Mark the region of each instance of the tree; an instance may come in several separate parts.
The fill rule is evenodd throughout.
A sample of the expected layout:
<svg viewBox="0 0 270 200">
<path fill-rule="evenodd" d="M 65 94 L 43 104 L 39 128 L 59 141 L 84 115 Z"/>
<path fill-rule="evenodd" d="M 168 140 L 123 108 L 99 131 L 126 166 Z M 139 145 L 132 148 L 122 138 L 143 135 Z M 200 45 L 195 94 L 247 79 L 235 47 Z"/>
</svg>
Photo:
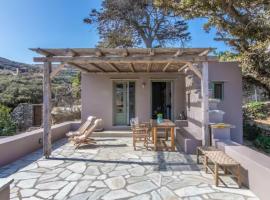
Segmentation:
<svg viewBox="0 0 270 200">
<path fill-rule="evenodd" d="M 16 126 L 14 122 L 12 120 L 10 114 L 10 109 L 7 107 L 0 104 L 0 136 L 4 136 L 13 135 L 16 131 Z"/>
<path fill-rule="evenodd" d="M 91 25 L 96 25 L 101 39 L 98 46 L 115 48 L 118 47 L 131 47 L 145 45 L 145 47 L 150 48 L 162 46 L 162 47 L 170 45 L 177 46 L 183 45 L 191 38 L 187 30 L 188 27 L 185 21 L 183 21 L 181 17 L 175 16 L 170 12 L 164 11 L 158 8 L 149 0 L 147 4 L 145 0 L 104 0 L 102 4 L 102 8 L 98 11 L 94 9 L 90 13 L 88 17 L 84 19 L 84 22 Z"/>
<path fill-rule="evenodd" d="M 156 4 L 166 10 L 174 11 L 174 14 L 183 16 L 187 19 L 198 18 L 206 18 L 207 22 L 204 26 L 205 31 L 209 31 L 211 27 L 215 27 L 217 31 L 217 35 L 216 40 L 223 41 L 229 45 L 239 53 L 244 75 L 252 81 L 268 90 L 270 96 L 270 68 L 269 61 L 270 55 L 266 50 L 270 43 L 270 26 L 269 0 L 255 0 L 251 1 L 243 0 L 211 0 L 207 1 L 191 0 L 183 0 L 179 1 L 173 0 L 156 0 Z"/>
</svg>

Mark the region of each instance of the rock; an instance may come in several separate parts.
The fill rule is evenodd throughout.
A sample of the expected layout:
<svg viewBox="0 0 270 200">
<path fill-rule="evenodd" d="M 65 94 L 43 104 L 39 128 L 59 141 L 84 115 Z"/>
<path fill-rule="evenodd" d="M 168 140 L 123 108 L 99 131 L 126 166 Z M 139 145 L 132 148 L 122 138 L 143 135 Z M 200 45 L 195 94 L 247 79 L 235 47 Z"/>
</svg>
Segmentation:
<svg viewBox="0 0 270 200">
<path fill-rule="evenodd" d="M 39 167 L 46 168 L 51 168 L 59 165 L 65 162 L 61 160 L 44 160 L 36 162 L 38 163 Z"/>
<path fill-rule="evenodd" d="M 86 192 L 88 193 L 84 193 L 76 195 L 68 199 L 71 200 L 87 200 L 92 193 L 90 192 Z"/>
<path fill-rule="evenodd" d="M 22 189 L 24 190 L 20 190 L 20 193 L 22 197 L 30 197 L 34 195 L 37 191 L 36 189 Z"/>
<path fill-rule="evenodd" d="M 85 175 L 97 176 L 100 175 L 100 172 L 97 166 L 89 166 L 85 172 Z"/>
<path fill-rule="evenodd" d="M 126 198 L 134 196 L 134 194 L 129 192 L 125 190 L 113 190 L 115 191 L 111 191 L 105 195 L 104 195 L 102 199 L 107 200 L 112 200 Z"/>
<path fill-rule="evenodd" d="M 18 183 L 17 186 L 21 188 L 26 189 L 33 188 L 34 184 L 36 183 L 37 179 L 31 179 L 27 180 L 23 180 Z"/>
<path fill-rule="evenodd" d="M 158 193 L 156 191 L 152 191 L 151 194 L 152 200 L 162 200 Z"/>
<path fill-rule="evenodd" d="M 99 180 L 105 180 L 107 177 L 108 176 L 104 174 L 102 175 L 101 175 L 98 177 L 96 178 Z"/>
<path fill-rule="evenodd" d="M 162 177 L 161 174 L 157 173 L 152 173 L 147 175 L 152 181 L 154 183 L 158 186 L 161 186 L 161 181 Z"/>
<path fill-rule="evenodd" d="M 170 190 L 166 187 L 162 187 L 158 190 L 162 198 L 168 200 L 174 200 L 178 199 L 176 195 Z"/>
<path fill-rule="evenodd" d="M 157 188 L 158 187 L 151 182 L 149 181 L 143 181 L 141 182 L 132 184 L 132 185 L 127 186 L 127 190 L 131 192 L 133 192 L 137 194 L 141 194 L 152 190 Z"/>
<path fill-rule="evenodd" d="M 59 176 L 60 178 L 64 179 L 69 176 L 72 172 L 70 170 L 66 170 L 62 172 Z"/>
<path fill-rule="evenodd" d="M 69 183 L 66 181 L 57 181 L 55 182 L 50 182 L 39 184 L 35 187 L 38 189 L 45 190 L 55 190 L 60 189 Z"/>
<path fill-rule="evenodd" d="M 68 184 L 60 191 L 59 192 L 54 198 L 55 199 L 64 199 L 68 194 L 74 187 L 77 183 L 75 182 L 71 182 Z"/>
<path fill-rule="evenodd" d="M 138 166 L 134 168 L 127 170 L 130 172 L 131 176 L 143 176 L 145 171 L 145 168 L 141 166 Z"/>
<path fill-rule="evenodd" d="M 126 182 L 124 178 L 121 176 L 117 176 L 119 177 L 108 178 L 110 179 L 105 180 L 105 182 L 110 189 L 112 190 L 116 190 L 121 189 L 125 186 Z"/>
<path fill-rule="evenodd" d="M 81 174 L 85 171 L 86 167 L 86 164 L 83 162 L 77 162 L 73 164 L 68 166 L 67 169 L 68 169 L 75 173 Z"/>
<path fill-rule="evenodd" d="M 102 199 L 100 197 L 109 192 L 109 189 L 105 188 L 103 189 L 97 189 L 89 198 L 89 200 L 97 200 Z"/>
<path fill-rule="evenodd" d="M 110 178 L 111 177 L 116 176 L 124 176 L 130 174 L 125 170 L 116 170 L 118 171 L 113 171 L 109 173 Z"/>
<path fill-rule="evenodd" d="M 148 194 L 144 194 L 131 198 L 129 199 L 131 200 L 150 200 L 151 198 L 152 197 Z"/>
<path fill-rule="evenodd" d="M 58 175 L 56 174 L 46 174 L 42 175 L 39 179 L 40 182 L 44 181 L 49 179 L 50 180 Z"/>
<path fill-rule="evenodd" d="M 103 188 L 107 186 L 102 182 L 104 181 L 96 181 L 92 183 L 91 185 L 92 187 Z"/>
<path fill-rule="evenodd" d="M 208 195 L 211 199 L 222 200 L 245 200 L 245 198 L 243 196 L 235 194 L 229 193 L 224 193 L 220 192 L 222 193 L 213 193 Z"/>
<path fill-rule="evenodd" d="M 79 174 L 74 173 L 72 174 L 65 179 L 65 180 L 70 181 L 78 181 L 82 176 L 83 175 Z"/>
<path fill-rule="evenodd" d="M 70 195 L 71 196 L 81 193 L 85 192 L 85 190 L 86 192 L 88 188 L 92 181 L 81 181 L 81 183 L 80 181 L 72 191 Z"/>
<path fill-rule="evenodd" d="M 26 179 L 32 179 L 40 177 L 41 175 L 40 173 L 28 172 L 18 172 L 20 173 L 16 173 L 11 176 L 13 178 L 16 180 L 17 179 L 25 180 Z"/>
<path fill-rule="evenodd" d="M 216 192 L 214 190 L 209 187 L 201 188 L 200 188 L 193 186 L 187 186 L 189 187 L 180 188 L 182 189 L 175 190 L 175 193 L 180 197 L 187 197 L 199 195 L 210 193 Z"/>
<path fill-rule="evenodd" d="M 47 190 L 45 191 L 41 191 L 37 193 L 37 196 L 42 197 L 40 198 L 48 199 L 58 192 L 58 190 Z"/>
</svg>

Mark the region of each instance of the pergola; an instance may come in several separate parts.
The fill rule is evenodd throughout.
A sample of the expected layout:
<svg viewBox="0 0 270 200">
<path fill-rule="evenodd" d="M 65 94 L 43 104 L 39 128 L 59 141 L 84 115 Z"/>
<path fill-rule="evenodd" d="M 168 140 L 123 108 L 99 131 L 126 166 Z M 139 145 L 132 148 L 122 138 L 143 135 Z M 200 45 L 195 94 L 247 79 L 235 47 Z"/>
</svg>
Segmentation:
<svg viewBox="0 0 270 200">
<path fill-rule="evenodd" d="M 73 67 L 78 69 L 83 73 L 113 74 L 146 73 L 178 73 L 187 68 L 191 70 L 201 79 L 202 109 L 202 123 L 203 145 L 208 145 L 208 126 L 209 122 L 208 109 L 208 62 L 217 61 L 216 57 L 208 56 L 209 52 L 213 50 L 212 48 L 157 48 L 153 49 L 141 48 L 88 48 L 50 49 L 36 48 L 31 50 L 43 56 L 41 57 L 34 57 L 34 62 L 40 62 L 44 64 L 43 79 L 43 125 L 44 129 L 43 138 L 43 147 L 44 155 L 47 159 L 51 153 L 51 79 L 60 71 L 65 67 Z M 58 64 L 58 68 L 52 69 L 52 63 Z M 202 68 L 198 67 L 197 63 L 202 63 Z"/>
</svg>

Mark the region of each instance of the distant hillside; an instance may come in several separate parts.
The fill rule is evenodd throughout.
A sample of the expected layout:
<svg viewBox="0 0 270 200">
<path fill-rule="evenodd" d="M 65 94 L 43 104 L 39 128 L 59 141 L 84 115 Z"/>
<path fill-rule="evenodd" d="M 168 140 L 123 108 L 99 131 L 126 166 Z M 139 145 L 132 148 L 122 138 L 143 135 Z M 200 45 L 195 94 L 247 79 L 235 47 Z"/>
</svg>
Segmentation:
<svg viewBox="0 0 270 200">
<path fill-rule="evenodd" d="M 22 73 L 33 72 L 39 72 L 40 70 L 39 66 L 27 64 L 14 61 L 12 61 L 8 59 L 0 57 L 0 71 L 3 72 L 16 72 L 18 68 L 18 70 Z"/>
<path fill-rule="evenodd" d="M 27 103 L 38 104 L 42 102 L 42 77 L 43 66 L 39 64 L 35 65 L 26 64 L 13 61 L 0 57 L 0 104 L 4 105 L 12 109 L 16 107 L 19 103 Z M 80 75 L 78 69 L 69 68 L 65 68 L 58 73 L 52 80 L 52 90 L 54 106 L 69 106 L 73 104 L 77 104 L 80 100 Z M 52 68 L 58 67 L 57 65 L 53 65 Z"/>
</svg>

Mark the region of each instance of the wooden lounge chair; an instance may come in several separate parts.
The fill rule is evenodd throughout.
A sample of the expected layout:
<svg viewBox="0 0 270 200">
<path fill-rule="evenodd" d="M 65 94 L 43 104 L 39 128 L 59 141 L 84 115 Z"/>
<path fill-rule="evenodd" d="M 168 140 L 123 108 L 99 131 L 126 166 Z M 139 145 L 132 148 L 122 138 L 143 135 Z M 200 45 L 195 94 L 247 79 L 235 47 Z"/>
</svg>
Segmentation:
<svg viewBox="0 0 270 200">
<path fill-rule="evenodd" d="M 90 137 L 91 135 L 102 121 L 102 119 L 96 119 L 94 122 L 93 126 L 92 126 L 88 129 L 86 130 L 84 134 L 79 136 L 75 136 L 74 138 L 71 138 L 71 140 L 74 144 L 76 147 L 76 149 L 79 148 L 80 145 L 84 144 L 88 144 L 95 143 L 94 139 L 91 139 Z"/>
<path fill-rule="evenodd" d="M 93 116 L 89 116 L 85 123 L 83 123 L 77 131 L 69 132 L 65 135 L 69 138 L 71 138 L 77 136 L 83 135 L 86 130 L 92 125 L 93 125 L 94 121 L 97 118 Z"/>
<path fill-rule="evenodd" d="M 135 151 L 136 149 L 136 144 L 138 141 L 142 141 L 144 142 L 144 146 L 148 149 L 148 143 L 150 139 L 150 135 L 149 133 L 150 127 L 149 129 L 149 124 L 145 123 L 141 123 L 140 125 L 138 118 L 132 118 L 130 121 L 132 131 L 133 141 L 133 146 Z"/>
</svg>

